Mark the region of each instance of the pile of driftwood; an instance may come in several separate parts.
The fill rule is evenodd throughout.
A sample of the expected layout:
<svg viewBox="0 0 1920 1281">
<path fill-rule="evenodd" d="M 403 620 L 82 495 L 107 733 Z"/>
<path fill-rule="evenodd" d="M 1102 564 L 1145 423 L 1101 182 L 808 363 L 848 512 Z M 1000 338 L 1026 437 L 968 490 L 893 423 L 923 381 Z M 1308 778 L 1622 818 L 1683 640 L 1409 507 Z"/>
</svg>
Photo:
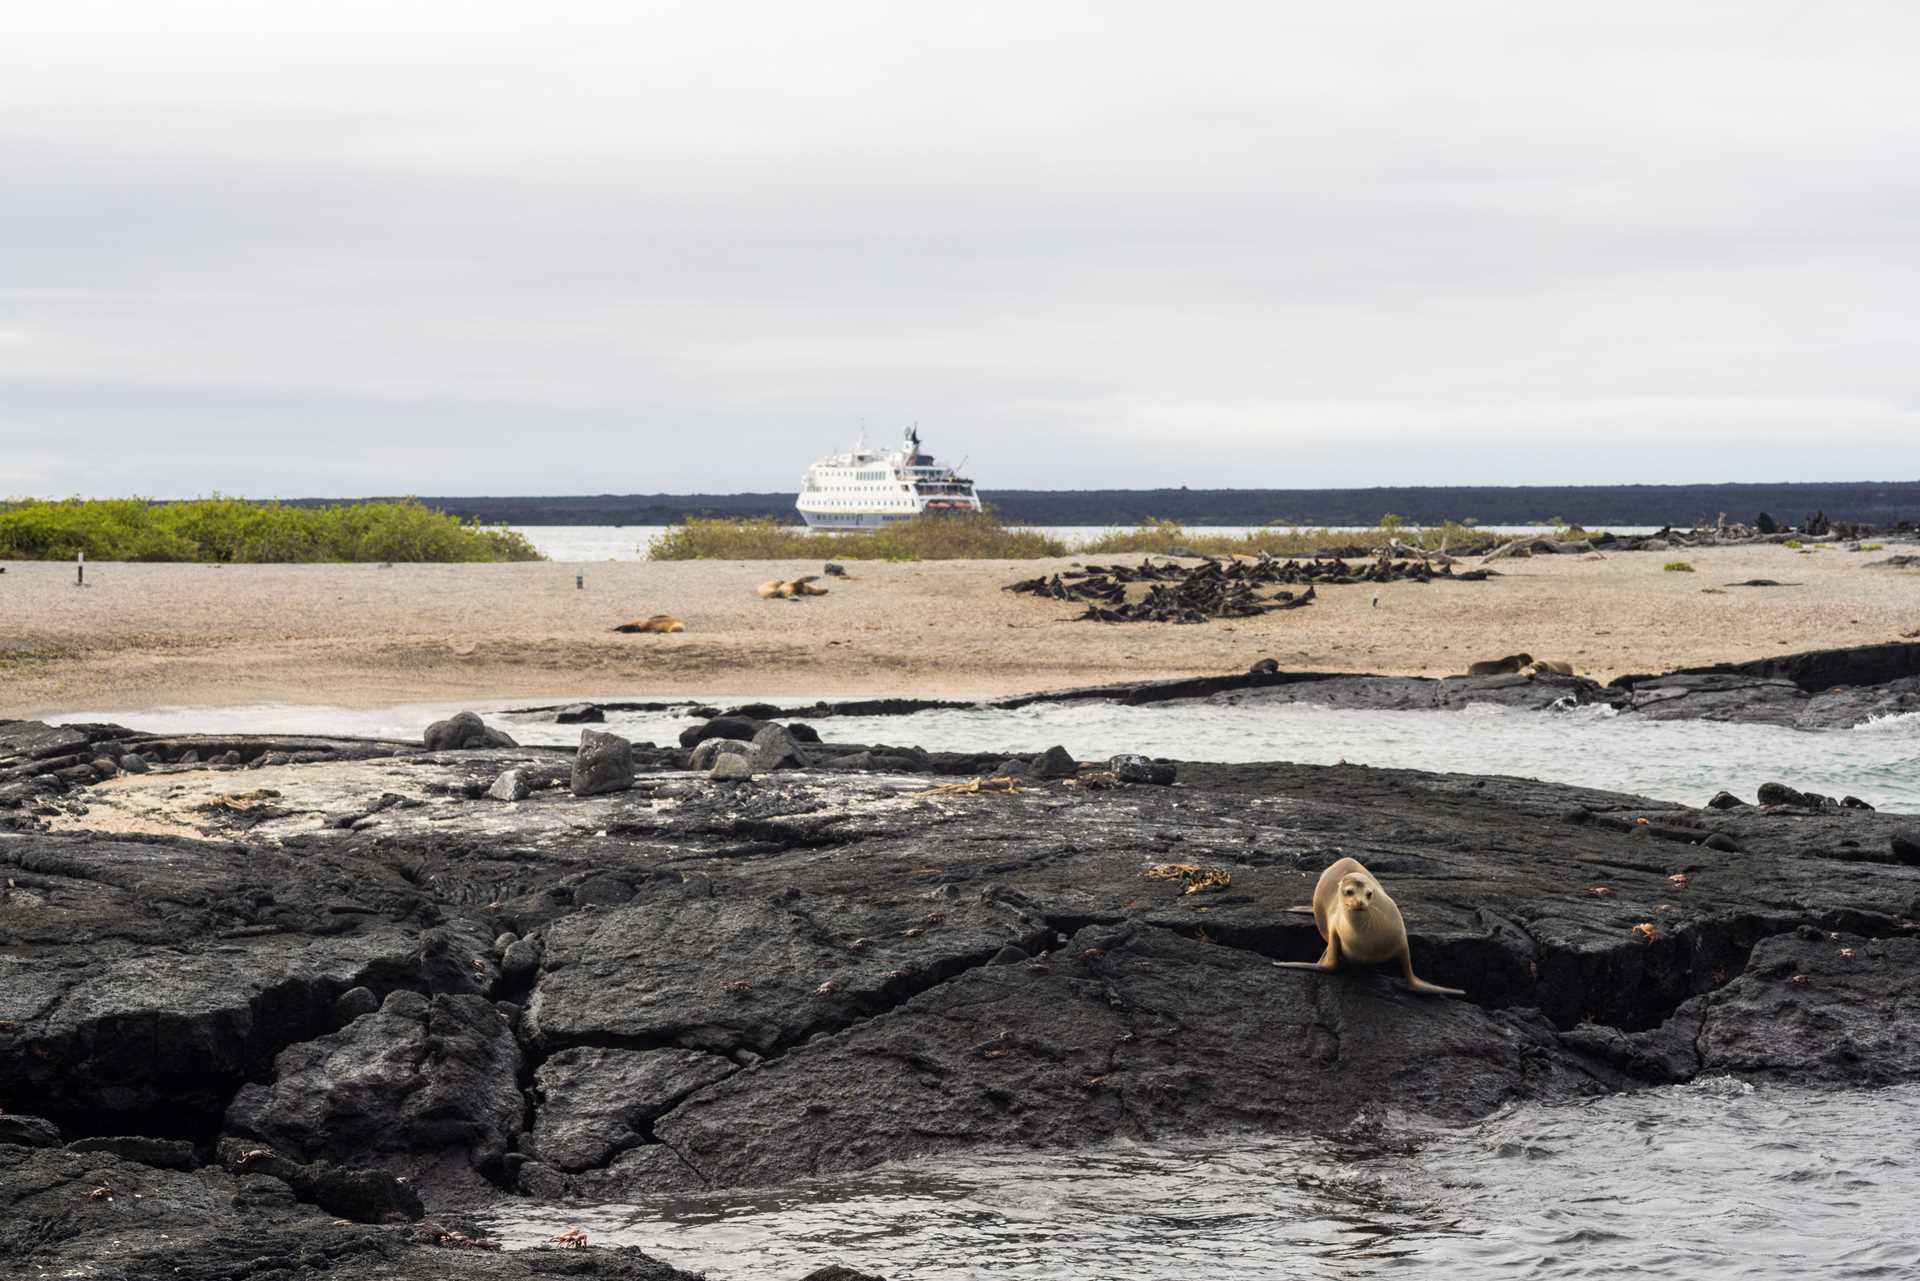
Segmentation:
<svg viewBox="0 0 1920 1281">
<path fill-rule="evenodd" d="M 1094 565 L 1010 584 L 1006 590 L 1089 604 L 1079 619 L 1110 622 L 1140 621 L 1198 623 L 1214 618 L 1245 618 L 1273 611 L 1299 608 L 1313 602 L 1317 585 L 1445 579 L 1472 581 L 1487 578 L 1491 570 L 1454 571 L 1451 557 L 1402 548 L 1409 556 L 1396 560 L 1392 548 L 1373 561 L 1356 564 L 1340 559 L 1291 560 L 1263 555 L 1255 559 L 1207 560 L 1196 568 L 1144 560 L 1138 566 Z M 1128 584 L 1152 583 L 1142 599 L 1129 601 Z M 1286 589 L 1266 593 L 1264 589 L 1303 586 L 1307 591 L 1298 594 Z"/>
</svg>

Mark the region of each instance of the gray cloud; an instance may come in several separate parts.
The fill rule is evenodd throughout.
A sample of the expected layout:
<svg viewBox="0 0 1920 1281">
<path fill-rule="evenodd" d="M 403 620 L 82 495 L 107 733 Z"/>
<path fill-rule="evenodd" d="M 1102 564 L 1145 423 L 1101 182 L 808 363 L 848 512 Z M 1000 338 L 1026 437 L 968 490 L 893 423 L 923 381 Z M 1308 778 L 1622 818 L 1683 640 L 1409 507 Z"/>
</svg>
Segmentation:
<svg viewBox="0 0 1920 1281">
<path fill-rule="evenodd" d="M 1920 258 L 1920 94 L 1907 62 L 1920 14 L 1904 3 L 1521 6 L 1508 3 L 819 5 L 188 4 L 39 4 L 0 57 L 0 492 L 347 494 L 779 488 L 865 425 L 877 436 L 913 419 L 989 487 L 1834 479 L 1920 476 L 1920 365 L 1910 317 Z"/>
</svg>

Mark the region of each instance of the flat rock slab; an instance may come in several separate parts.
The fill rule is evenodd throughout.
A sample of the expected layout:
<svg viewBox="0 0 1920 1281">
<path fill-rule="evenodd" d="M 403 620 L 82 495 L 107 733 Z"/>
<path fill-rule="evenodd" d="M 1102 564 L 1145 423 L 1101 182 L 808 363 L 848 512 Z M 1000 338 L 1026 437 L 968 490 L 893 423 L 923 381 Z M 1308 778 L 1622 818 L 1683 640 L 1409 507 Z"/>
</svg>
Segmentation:
<svg viewBox="0 0 1920 1281">
<path fill-rule="evenodd" d="M 985 960 L 1009 943 L 1034 935 L 1036 924 L 1005 905 L 889 895 L 877 901 L 849 896 L 806 894 L 796 888 L 776 895 L 703 898 L 574 915 L 549 930 L 541 974 L 525 1015 L 535 1038 L 555 1047 L 603 1041 L 682 1046 L 724 1053 L 744 1047 L 763 1054 L 846 1024 Z"/>
<path fill-rule="evenodd" d="M 1334 977 L 1276 969 L 1258 954 L 1189 939 L 1151 926 L 1083 929 L 1046 962 L 977 969 L 837 1038 L 804 1048 L 698 1095 L 659 1126 L 660 1135 L 716 1185 L 770 1183 L 806 1174 L 976 1146 L 1061 1146 L 1255 1125 L 1270 1128 L 1337 1127 L 1391 1098 L 1402 1107 L 1433 1096 L 1482 1114 L 1524 1095 L 1593 1093 L 1603 1087 L 1553 1060 L 1554 1032 L 1546 1020 L 1406 994 L 1380 976 Z"/>
</svg>

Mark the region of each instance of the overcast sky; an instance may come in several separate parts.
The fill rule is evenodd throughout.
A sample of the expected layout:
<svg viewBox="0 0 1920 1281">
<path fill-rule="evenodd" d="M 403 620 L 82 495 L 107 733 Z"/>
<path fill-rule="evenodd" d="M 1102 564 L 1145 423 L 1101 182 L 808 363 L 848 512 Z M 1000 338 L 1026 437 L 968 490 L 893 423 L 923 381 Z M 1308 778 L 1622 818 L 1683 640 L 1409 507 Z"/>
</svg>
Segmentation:
<svg viewBox="0 0 1920 1281">
<path fill-rule="evenodd" d="M 991 488 L 1915 479 L 1920 468 L 1920 7 L 1907 0 L 1120 2 L 648 2 L 19 0 L 0 43 L 0 493 L 300 496 L 790 489 L 815 456 L 918 420 L 930 446 Z"/>
</svg>

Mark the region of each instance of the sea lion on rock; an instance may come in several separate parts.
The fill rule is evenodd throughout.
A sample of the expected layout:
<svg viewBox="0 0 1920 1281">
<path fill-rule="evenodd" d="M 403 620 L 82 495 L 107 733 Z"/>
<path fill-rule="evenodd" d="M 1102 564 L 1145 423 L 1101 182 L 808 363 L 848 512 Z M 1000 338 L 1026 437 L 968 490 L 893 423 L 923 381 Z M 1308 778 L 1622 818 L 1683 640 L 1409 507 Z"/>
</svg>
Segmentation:
<svg viewBox="0 0 1920 1281">
<path fill-rule="evenodd" d="M 1325 868 L 1316 884 L 1311 909 L 1313 916 L 1326 947 L 1318 962 L 1274 962 L 1277 967 L 1333 971 L 1347 964 L 1376 965 L 1397 959 L 1409 988 L 1420 994 L 1464 996 L 1463 990 L 1439 986 L 1418 978 L 1413 972 L 1406 929 L 1397 905 L 1362 864 L 1348 856 Z"/>
<path fill-rule="evenodd" d="M 1499 660 L 1489 660 L 1471 664 L 1466 672 L 1470 676 L 1483 676 L 1517 674 L 1534 661 L 1530 655 L 1522 653 L 1509 656 Z"/>
<path fill-rule="evenodd" d="M 828 589 L 811 586 L 818 575 L 811 575 L 791 580 L 769 580 L 756 587 L 756 595 L 763 599 L 794 599 L 805 596 L 819 596 L 828 594 Z"/>
<path fill-rule="evenodd" d="M 617 633 L 635 634 L 644 633 L 662 634 L 684 632 L 686 628 L 682 620 L 670 615 L 662 614 L 628 622 L 611 629 Z"/>
</svg>

